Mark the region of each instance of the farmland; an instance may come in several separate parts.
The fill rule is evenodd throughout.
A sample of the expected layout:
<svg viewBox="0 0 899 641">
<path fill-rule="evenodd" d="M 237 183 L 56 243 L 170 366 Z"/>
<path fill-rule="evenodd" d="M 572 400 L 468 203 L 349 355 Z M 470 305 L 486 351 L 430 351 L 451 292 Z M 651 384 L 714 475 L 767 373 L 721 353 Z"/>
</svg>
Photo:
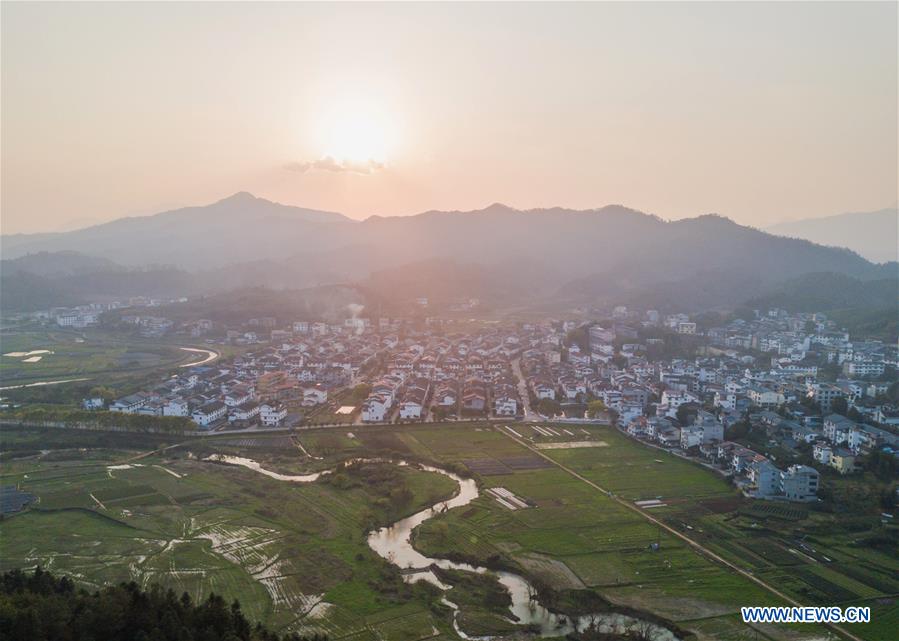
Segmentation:
<svg viewBox="0 0 899 641">
<path fill-rule="evenodd" d="M 881 616 L 873 616 L 870 624 L 852 626 L 851 631 L 868 639 L 894 639 L 894 624 L 899 613 L 895 598 L 899 590 L 899 558 L 896 554 L 894 526 L 881 527 L 877 516 L 840 515 L 821 512 L 802 505 L 740 500 L 722 478 L 694 464 L 634 442 L 612 428 L 597 428 L 595 438 L 608 442 L 611 447 L 588 450 L 550 450 L 547 455 L 630 502 L 661 497 L 662 504 L 646 511 L 742 568 L 751 570 L 754 574 L 801 603 L 812 605 L 868 605 Z"/>
<path fill-rule="evenodd" d="M 122 580 L 160 583 L 201 596 L 212 591 L 239 598 L 247 614 L 282 629 L 326 631 L 333 638 L 361 637 L 404 641 L 439 635 L 452 637 L 451 614 L 427 584 L 404 584 L 396 568 L 373 553 L 365 543 L 365 532 L 431 504 L 455 491 L 450 479 L 415 469 L 371 464 L 307 484 L 284 483 L 240 467 L 213 464 L 199 460 L 215 452 L 249 457 L 282 474 L 309 473 L 357 456 L 381 456 L 433 462 L 474 475 L 482 489 L 495 488 L 516 501 L 499 501 L 487 490 L 470 504 L 429 519 L 415 533 L 415 547 L 432 556 L 447 556 L 522 573 L 563 606 L 571 591 L 588 591 L 618 606 L 653 613 L 708 639 L 751 639 L 757 633 L 738 620 L 739 606 L 777 604 L 781 601 L 744 577 L 703 556 L 680 539 L 552 463 L 556 460 L 627 501 L 659 500 L 648 512 L 743 567 L 748 567 L 804 603 L 871 604 L 874 622 L 851 630 L 869 640 L 886 639 L 895 620 L 896 559 L 887 552 L 853 544 L 853 534 L 833 528 L 828 515 L 803 512 L 767 515 L 740 500 L 724 479 L 692 463 L 633 442 L 612 429 L 594 426 L 543 434 L 521 424 L 514 426 L 522 439 L 492 425 L 425 425 L 402 427 L 362 427 L 304 430 L 290 434 L 208 437 L 135 460 L 164 441 L 128 445 L 129 434 L 99 442 L 100 435 L 55 431 L 8 431 L 2 437 L 2 448 L 41 446 L 79 455 L 39 454 L 4 465 L 2 484 L 18 483 L 41 498 L 36 507 L 0 523 L 3 569 L 41 564 L 90 586 Z M 461 607 L 460 622 L 472 632 L 505 631 L 509 626 L 497 612 L 477 603 L 485 594 L 498 601 L 493 583 L 453 576 Z M 759 627 L 759 639 L 825 638 L 828 633 L 819 627 Z M 530 449 L 524 445 L 567 442 L 583 446 Z M 799 531 L 807 534 L 803 548 L 794 542 Z"/>
<path fill-rule="evenodd" d="M 127 390 L 141 381 L 170 368 L 202 359 L 202 355 L 182 350 L 178 346 L 152 339 L 116 334 L 97 329 L 76 331 L 62 328 L 25 328 L 7 328 L 2 335 L 3 354 L 0 358 L 0 386 L 9 387 L 52 381 L 73 381 L 68 386 L 87 389 L 99 383 Z M 24 390 L 6 390 L 3 394 L 15 397 L 27 393 L 33 396 L 43 391 L 40 386 Z M 66 386 L 52 388 L 56 398 Z M 78 401 L 78 397 L 63 397 L 68 401 Z"/>
</svg>

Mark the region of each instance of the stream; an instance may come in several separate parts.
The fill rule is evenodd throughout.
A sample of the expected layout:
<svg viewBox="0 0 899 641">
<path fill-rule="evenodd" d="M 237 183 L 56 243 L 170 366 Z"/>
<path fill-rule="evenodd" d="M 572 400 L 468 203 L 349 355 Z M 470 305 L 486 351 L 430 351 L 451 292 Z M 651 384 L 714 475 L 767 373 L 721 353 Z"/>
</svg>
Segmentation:
<svg viewBox="0 0 899 641">
<path fill-rule="evenodd" d="M 454 629 L 464 639 L 486 640 L 492 637 L 475 637 L 468 635 L 458 626 L 459 607 L 449 599 L 452 587 L 441 582 L 430 568 L 434 566 L 444 569 L 480 573 L 492 572 L 511 595 L 512 602 L 508 619 L 538 632 L 541 637 L 563 636 L 574 631 L 584 631 L 592 624 L 599 632 L 623 634 L 636 625 L 653 641 L 678 641 L 676 635 L 665 627 L 649 623 L 624 614 L 607 612 L 585 615 L 575 618 L 553 613 L 536 601 L 534 588 L 524 577 L 508 571 L 492 571 L 487 568 L 423 555 L 412 546 L 411 539 L 413 530 L 427 520 L 447 510 L 467 505 L 480 496 L 477 484 L 473 479 L 465 479 L 445 469 L 422 464 L 415 464 L 417 469 L 446 476 L 457 483 L 459 490 L 453 497 L 368 534 L 367 543 L 372 550 L 404 571 L 405 580 L 412 582 L 425 579 L 445 592 L 443 603 L 454 610 Z M 275 479 L 288 482 L 308 483 L 334 471 L 330 470 L 304 475 L 286 475 L 268 470 L 252 459 L 219 454 L 214 454 L 202 460 L 243 466 Z M 359 458 L 347 460 L 348 465 L 372 462 L 408 466 L 409 462 L 384 459 Z"/>
</svg>

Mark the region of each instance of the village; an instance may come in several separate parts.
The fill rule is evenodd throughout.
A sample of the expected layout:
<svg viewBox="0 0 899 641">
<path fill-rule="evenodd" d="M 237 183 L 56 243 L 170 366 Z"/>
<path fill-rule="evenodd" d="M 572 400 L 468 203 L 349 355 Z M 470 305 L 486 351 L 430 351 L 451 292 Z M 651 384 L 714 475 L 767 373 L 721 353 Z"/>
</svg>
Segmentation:
<svg viewBox="0 0 899 641">
<path fill-rule="evenodd" d="M 899 451 L 899 412 L 895 398 L 896 346 L 853 338 L 822 314 L 790 314 L 782 310 L 756 311 L 751 319 L 733 319 L 724 325 L 701 327 L 688 316 L 616 308 L 602 321 L 549 321 L 503 325 L 489 322 L 465 323 L 436 318 L 409 320 L 352 316 L 339 323 L 297 321 L 283 327 L 275 318 L 259 318 L 223 331 L 220 341 L 245 347 L 241 355 L 184 370 L 151 388 L 115 399 L 85 398 L 83 408 L 144 415 L 188 417 L 203 431 L 291 428 L 325 424 L 370 424 L 472 420 L 609 421 L 631 437 L 700 462 L 732 478 L 748 497 L 806 502 L 816 500 L 823 468 L 845 475 L 856 473 L 873 451 L 895 457 Z M 216 324 L 200 319 L 180 328 L 196 337 L 212 331 Z"/>
</svg>

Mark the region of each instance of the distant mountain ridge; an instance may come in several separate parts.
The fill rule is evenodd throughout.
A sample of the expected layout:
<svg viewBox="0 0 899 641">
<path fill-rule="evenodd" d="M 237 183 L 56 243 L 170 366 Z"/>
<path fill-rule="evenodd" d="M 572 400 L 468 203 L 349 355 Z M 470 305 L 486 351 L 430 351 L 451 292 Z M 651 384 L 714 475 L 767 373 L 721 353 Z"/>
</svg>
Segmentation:
<svg viewBox="0 0 899 641">
<path fill-rule="evenodd" d="M 870 212 L 845 213 L 827 217 L 807 219 L 775 225 L 766 229 L 770 233 L 778 235 L 805 239 L 822 245 L 846 247 L 875 262 L 887 262 L 899 260 L 899 210 L 894 207 Z"/>
<path fill-rule="evenodd" d="M 259 286 L 292 289 L 346 283 L 364 283 L 387 296 L 447 298 L 465 295 L 514 303 L 556 301 L 565 303 L 664 300 L 667 307 L 695 308 L 725 305 L 768 294 L 775 285 L 811 273 L 835 273 L 863 281 L 895 277 L 897 268 L 873 264 L 852 251 L 774 235 L 710 214 L 671 222 L 617 204 L 587 211 L 557 208 L 520 211 L 498 203 L 476 211 L 431 211 L 404 217 L 374 216 L 359 222 L 335 213 L 285 206 L 243 192 L 207 206 L 186 208 L 149 216 L 123 219 L 68 233 L 7 236 L 0 237 L 4 258 L 16 258 L 34 252 L 79 252 L 127 266 L 171 265 L 166 282 L 179 293 L 216 291 Z M 95 278 L 105 291 L 120 291 L 126 282 L 146 282 L 132 273 L 126 278 Z"/>
<path fill-rule="evenodd" d="M 110 260 L 94 256 L 88 256 L 79 252 L 69 250 L 56 252 L 43 251 L 18 257 L 14 259 L 5 259 L 0 262 L 0 274 L 8 276 L 22 272 L 44 277 L 66 276 L 101 271 L 111 271 L 123 268 Z"/>
<path fill-rule="evenodd" d="M 260 245 L 267 242 L 277 252 L 277 245 L 288 242 L 278 234 L 288 230 L 307 229 L 352 221 L 343 214 L 284 205 L 256 197 L 246 192 L 240 192 L 209 205 L 187 207 L 151 215 L 122 218 L 71 232 L 5 235 L 0 238 L 0 247 L 4 258 L 15 258 L 30 253 L 45 251 L 75 250 L 88 255 L 101 256 L 125 265 L 169 264 L 187 268 L 195 268 L 253 259 L 266 252 Z"/>
</svg>

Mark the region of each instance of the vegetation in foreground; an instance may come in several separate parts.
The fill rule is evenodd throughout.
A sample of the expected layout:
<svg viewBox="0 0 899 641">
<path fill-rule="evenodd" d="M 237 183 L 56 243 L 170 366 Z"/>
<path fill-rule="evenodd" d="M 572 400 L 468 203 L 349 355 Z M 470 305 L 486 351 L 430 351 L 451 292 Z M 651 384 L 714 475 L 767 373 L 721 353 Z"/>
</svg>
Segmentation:
<svg viewBox="0 0 899 641">
<path fill-rule="evenodd" d="M 203 602 L 195 602 L 186 591 L 179 598 L 172 589 L 165 590 L 155 584 L 145 590 L 132 581 L 92 592 L 77 588 L 68 577 L 58 577 L 37 567 L 31 574 L 16 570 L 4 573 L 0 578 L 0 638 L 38 641 L 306 641 L 305 637 L 294 634 L 279 635 L 259 623 L 252 624 L 243 614 L 238 600 L 228 604 L 220 595 L 210 594 Z M 327 638 L 315 636 L 316 641 Z"/>
</svg>

